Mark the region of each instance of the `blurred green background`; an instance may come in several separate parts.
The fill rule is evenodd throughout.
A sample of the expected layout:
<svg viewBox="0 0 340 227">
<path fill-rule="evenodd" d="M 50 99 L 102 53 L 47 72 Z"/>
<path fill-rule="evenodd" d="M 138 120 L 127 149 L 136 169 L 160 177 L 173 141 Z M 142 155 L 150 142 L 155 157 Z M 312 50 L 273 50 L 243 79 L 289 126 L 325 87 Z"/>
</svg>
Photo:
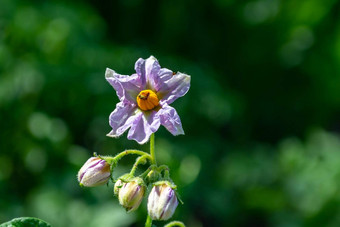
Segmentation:
<svg viewBox="0 0 340 227">
<path fill-rule="evenodd" d="M 105 68 L 109 67 L 123 74 L 132 74 L 135 61 L 140 57 L 146 58 L 153 54 L 164 67 L 191 75 L 192 84 L 188 94 L 172 104 L 180 115 L 186 135 L 174 137 L 162 127 L 156 134 L 156 149 L 159 163 L 170 165 L 171 174 L 185 203 L 177 208 L 173 219 L 181 220 L 190 227 L 213 226 L 340 226 L 340 0 L 256 0 L 168 1 L 164 0 L 74 1 L 34 1 L 0 0 L 0 223 L 21 216 L 33 216 L 43 219 L 57 227 L 70 226 L 143 226 L 146 214 L 146 198 L 137 212 L 127 214 L 113 195 L 112 185 L 93 188 L 79 188 L 76 177 L 79 168 L 95 152 L 104 155 L 113 155 L 127 148 L 148 149 L 148 145 L 139 146 L 136 142 L 127 140 L 126 134 L 117 140 L 104 136 L 111 130 L 107 119 L 118 101 L 114 89 L 104 79 Z M 130 157 L 123 160 L 115 172 L 115 177 L 128 171 L 136 157 Z M 154 222 L 158 226 L 163 226 L 165 222 Z"/>
</svg>

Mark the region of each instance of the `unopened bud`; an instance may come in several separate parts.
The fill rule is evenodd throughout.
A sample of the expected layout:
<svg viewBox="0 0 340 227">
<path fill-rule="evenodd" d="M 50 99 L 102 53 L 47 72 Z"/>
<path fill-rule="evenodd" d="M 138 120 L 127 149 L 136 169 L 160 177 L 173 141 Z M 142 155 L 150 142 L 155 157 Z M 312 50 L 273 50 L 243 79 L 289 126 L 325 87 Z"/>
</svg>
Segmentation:
<svg viewBox="0 0 340 227">
<path fill-rule="evenodd" d="M 110 177 L 110 166 L 106 161 L 101 159 L 97 157 L 91 157 L 91 158 L 86 161 L 86 162 L 81 168 L 78 173 L 78 180 L 81 186 L 92 187 L 100 185 L 107 183 Z"/>
<path fill-rule="evenodd" d="M 162 182 L 158 182 L 152 189 L 149 195 L 148 200 L 147 209 L 148 207 L 148 212 L 150 216 L 153 220 L 167 220 L 172 217 L 178 204 L 178 201 L 174 190 L 170 182 L 166 181 Z"/>
<path fill-rule="evenodd" d="M 146 188 L 142 179 L 138 178 L 135 179 L 125 183 L 123 182 L 119 182 L 118 184 L 119 179 L 116 183 L 117 184 L 117 188 L 115 184 L 115 192 L 118 191 L 118 195 L 119 203 L 129 212 L 133 211 L 137 209 L 141 203 L 145 193 L 146 189 Z"/>
</svg>

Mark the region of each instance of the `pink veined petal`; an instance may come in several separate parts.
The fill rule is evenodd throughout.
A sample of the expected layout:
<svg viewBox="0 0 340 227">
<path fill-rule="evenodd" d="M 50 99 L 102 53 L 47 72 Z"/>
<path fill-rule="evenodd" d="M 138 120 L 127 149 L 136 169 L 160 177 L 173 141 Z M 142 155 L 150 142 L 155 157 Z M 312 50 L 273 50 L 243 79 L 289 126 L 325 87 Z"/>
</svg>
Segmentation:
<svg viewBox="0 0 340 227">
<path fill-rule="evenodd" d="M 141 59 L 138 60 L 135 68 L 137 73 L 139 73 L 145 75 L 147 83 L 147 88 L 157 92 L 161 90 L 163 86 L 166 82 L 167 81 L 173 77 L 173 72 L 170 70 L 165 68 L 161 68 L 161 67 L 158 61 L 155 57 L 151 56 L 149 58 L 145 60 Z"/>
<path fill-rule="evenodd" d="M 143 84 L 143 89 L 145 89 L 147 82 L 147 73 L 145 65 L 146 65 L 146 60 L 145 60 L 141 58 L 140 58 L 136 61 L 135 66 L 135 70 L 137 74 L 138 75 L 139 75 Z"/>
<path fill-rule="evenodd" d="M 107 68 L 105 74 L 106 79 L 116 91 L 117 95 L 121 102 L 122 101 L 126 101 L 134 103 L 136 103 L 136 98 L 140 91 L 145 88 L 145 83 L 143 83 L 142 78 L 142 77 L 137 74 L 134 74 L 130 76 L 125 75 L 121 75 L 117 73 L 113 70 Z"/>
<path fill-rule="evenodd" d="M 158 61 L 155 57 L 151 56 L 149 58 L 145 60 L 140 58 L 141 59 L 138 59 L 135 65 L 135 69 L 138 75 L 141 75 L 141 77 L 145 78 L 146 84 L 146 88 L 156 91 L 157 91 L 155 88 L 155 78 L 156 80 L 158 76 L 158 72 L 159 72 L 161 68 Z"/>
<path fill-rule="evenodd" d="M 134 104 L 132 104 L 124 102 L 121 102 L 117 103 L 116 108 L 110 115 L 109 120 L 110 126 L 112 127 L 112 131 L 106 135 L 112 137 L 117 137 L 123 134 L 133 123 L 138 117 L 139 113 L 140 115 L 141 113 Z"/>
<path fill-rule="evenodd" d="M 157 93 L 161 99 L 160 104 L 162 105 L 166 104 L 170 105 L 173 102 L 178 98 L 184 96 L 188 91 L 190 87 L 190 83 L 191 77 L 188 75 L 178 72 L 178 73 L 174 75 L 169 79 L 165 81 L 163 81 L 163 83 L 159 92 Z"/>
<path fill-rule="evenodd" d="M 170 70 L 166 68 L 161 68 L 158 73 L 159 74 L 149 79 L 153 81 L 153 87 L 156 92 L 158 92 L 162 90 L 164 86 L 166 86 L 166 82 L 172 78 L 173 76 L 173 72 Z M 166 87 L 164 88 L 165 90 L 166 88 Z"/>
<path fill-rule="evenodd" d="M 173 107 L 166 105 L 165 104 L 157 113 L 158 116 L 159 114 L 160 122 L 171 134 L 175 136 L 177 135 L 184 134 L 180 118 L 177 112 Z"/>
<path fill-rule="evenodd" d="M 158 61 L 155 57 L 151 56 L 149 58 L 145 60 L 145 72 L 147 80 L 147 87 L 152 90 L 157 92 L 158 90 L 158 86 L 159 72 L 161 69 L 161 67 Z"/>
<path fill-rule="evenodd" d="M 137 141 L 139 144 L 143 144 L 147 142 L 150 138 L 151 134 L 157 131 L 160 125 L 160 119 L 156 111 L 152 111 L 148 112 L 142 112 L 142 114 L 138 114 L 138 116 L 134 121 L 128 134 L 128 139 Z"/>
</svg>

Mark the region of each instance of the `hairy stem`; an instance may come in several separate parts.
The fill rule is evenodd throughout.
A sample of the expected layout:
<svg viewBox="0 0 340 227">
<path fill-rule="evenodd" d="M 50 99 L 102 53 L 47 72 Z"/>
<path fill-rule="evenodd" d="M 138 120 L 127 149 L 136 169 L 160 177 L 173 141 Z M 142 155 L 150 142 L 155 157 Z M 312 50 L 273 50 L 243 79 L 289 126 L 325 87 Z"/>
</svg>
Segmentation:
<svg viewBox="0 0 340 227">
<path fill-rule="evenodd" d="M 146 164 L 146 160 L 144 160 L 148 157 L 145 155 L 141 156 L 136 159 L 136 161 L 133 166 L 130 172 L 130 175 L 134 176 L 135 172 L 137 169 L 139 164 Z"/>
<path fill-rule="evenodd" d="M 151 159 L 151 163 L 157 165 L 156 157 L 155 154 L 154 145 L 155 141 L 154 143 L 155 138 L 154 134 L 151 134 L 150 139 L 150 151 Z"/>
<path fill-rule="evenodd" d="M 151 134 L 150 139 L 150 152 L 151 160 L 151 164 L 157 166 L 156 156 L 155 155 L 154 142 L 155 138 L 154 134 Z M 145 227 L 151 227 L 152 225 L 152 220 L 149 214 L 148 213 L 145 225 Z"/>
<path fill-rule="evenodd" d="M 101 158 L 105 160 L 110 164 L 114 163 L 113 162 L 117 163 L 120 159 L 126 155 L 130 154 L 134 154 L 142 156 L 146 156 L 144 157 L 147 158 L 151 161 L 153 160 L 151 155 L 145 152 L 138 150 L 127 150 L 120 152 L 120 153 L 113 157 L 103 157 Z"/>
<path fill-rule="evenodd" d="M 139 176 L 139 177 L 144 178 L 145 178 L 150 171 L 154 169 L 154 167 L 156 166 L 152 165 L 148 167 L 149 168 L 144 171 L 146 172 L 144 172 L 140 175 Z"/>
<path fill-rule="evenodd" d="M 173 221 L 164 226 L 165 227 L 173 227 L 174 226 L 185 227 L 184 223 L 179 221 Z"/>
<path fill-rule="evenodd" d="M 147 214 L 146 224 L 145 222 L 145 227 L 151 227 L 152 225 L 152 220 L 150 216 L 148 215 Z"/>
</svg>

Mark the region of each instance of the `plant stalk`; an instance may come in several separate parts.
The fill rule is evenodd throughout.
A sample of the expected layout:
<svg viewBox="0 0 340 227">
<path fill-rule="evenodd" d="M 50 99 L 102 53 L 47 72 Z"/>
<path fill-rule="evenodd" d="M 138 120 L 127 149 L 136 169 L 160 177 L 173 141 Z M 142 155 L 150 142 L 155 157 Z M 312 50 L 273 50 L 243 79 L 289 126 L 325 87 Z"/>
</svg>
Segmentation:
<svg viewBox="0 0 340 227">
<path fill-rule="evenodd" d="M 157 162 L 156 159 L 154 145 L 155 147 L 154 143 L 155 145 L 155 135 L 153 134 L 151 134 L 150 139 L 150 151 L 151 159 L 151 163 L 157 166 Z"/>
</svg>

